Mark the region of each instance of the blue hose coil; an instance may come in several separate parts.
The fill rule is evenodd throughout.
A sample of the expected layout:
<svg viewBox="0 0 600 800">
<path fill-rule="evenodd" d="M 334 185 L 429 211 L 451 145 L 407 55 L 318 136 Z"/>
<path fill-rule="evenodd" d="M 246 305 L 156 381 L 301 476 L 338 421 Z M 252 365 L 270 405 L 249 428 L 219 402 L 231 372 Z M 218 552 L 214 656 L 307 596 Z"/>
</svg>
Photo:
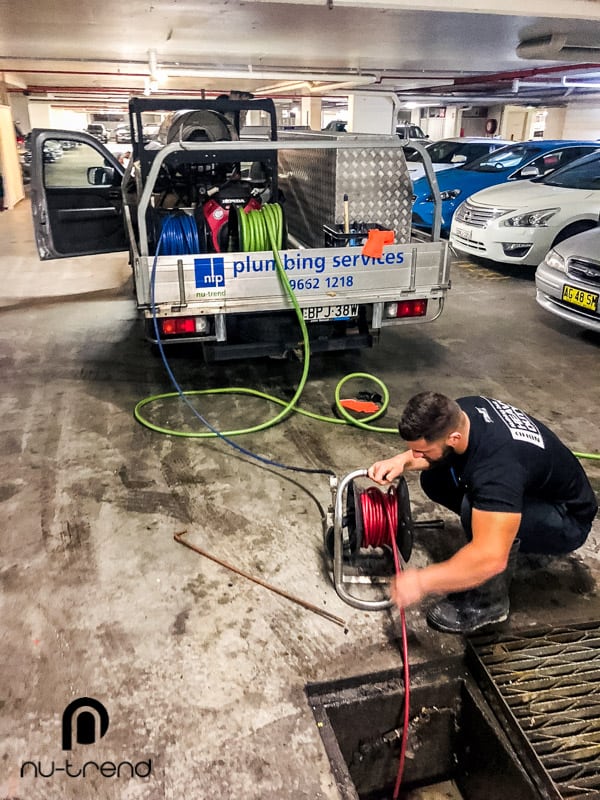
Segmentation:
<svg viewBox="0 0 600 800">
<path fill-rule="evenodd" d="M 188 255 L 201 253 L 197 223 L 194 217 L 178 210 L 165 217 L 162 223 L 160 239 L 161 244 L 160 249 L 162 255 Z"/>
</svg>

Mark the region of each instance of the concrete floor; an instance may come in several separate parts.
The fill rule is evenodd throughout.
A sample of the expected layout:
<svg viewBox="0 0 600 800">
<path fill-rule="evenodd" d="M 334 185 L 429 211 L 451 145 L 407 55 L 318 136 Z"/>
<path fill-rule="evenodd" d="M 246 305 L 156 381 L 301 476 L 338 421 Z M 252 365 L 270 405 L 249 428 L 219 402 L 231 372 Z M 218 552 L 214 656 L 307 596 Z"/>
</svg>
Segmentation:
<svg viewBox="0 0 600 800">
<path fill-rule="evenodd" d="M 266 468 L 213 441 L 172 438 L 153 433 L 133 420 L 136 401 L 170 388 L 163 367 L 140 336 L 125 255 L 40 263 L 33 242 L 27 200 L 0 216 L 0 325 L 2 380 L 0 515 L 2 535 L 1 559 L 0 798 L 40 799 L 211 800 L 221 797 L 268 800 L 334 800 L 340 796 L 304 691 L 306 683 L 401 667 L 399 614 L 360 612 L 342 603 L 334 592 L 322 556 L 322 519 L 330 498 L 327 478 Z M 549 423 L 575 451 L 600 452 L 597 367 L 600 339 L 552 318 L 535 305 L 532 275 L 456 262 L 447 309 L 436 323 L 387 331 L 376 350 L 314 359 L 302 406 L 329 414 L 336 382 L 349 371 L 375 372 L 390 388 L 392 404 L 386 420 L 392 427 L 407 397 L 429 387 L 454 396 L 479 392 L 513 402 Z M 511 627 L 599 618 L 600 524 L 598 520 L 587 544 L 572 556 L 534 564 L 521 559 L 513 586 Z M 298 415 L 273 429 L 241 439 L 243 446 L 285 463 L 334 470 L 339 476 L 398 451 L 398 437 L 312 422 Z M 71 761 L 153 762 L 150 778 L 102 777 L 91 766 L 84 780 L 59 772 L 48 778 L 19 777 L 23 761 L 40 761 L 44 772 L 66 761 L 61 745 L 62 714 L 69 701 L 84 696 L 99 699 L 110 713 L 110 728 L 94 746 L 74 748 Z M 289 397 L 300 375 L 299 364 L 265 361 L 208 368 L 186 355 L 174 358 L 173 369 L 187 390 L 237 384 Z M 185 530 L 194 543 L 251 573 L 345 619 L 348 631 L 262 588 L 175 543 L 173 534 Z M 461 652 L 462 640 L 429 631 L 421 608 L 407 611 L 411 659 L 422 660 Z M 245 426 L 274 412 L 252 399 L 216 397 L 201 400 L 202 409 L 220 428 Z M 446 548 L 446 535 L 458 534 L 456 521 L 448 514 L 446 532 L 418 531 L 414 562 L 423 563 Z M 409 477 L 415 518 L 440 516 Z M 177 403 L 152 411 L 157 420 L 185 424 L 186 415 Z M 584 464 L 597 492 L 600 488 L 600 466 L 590 460 Z"/>
</svg>

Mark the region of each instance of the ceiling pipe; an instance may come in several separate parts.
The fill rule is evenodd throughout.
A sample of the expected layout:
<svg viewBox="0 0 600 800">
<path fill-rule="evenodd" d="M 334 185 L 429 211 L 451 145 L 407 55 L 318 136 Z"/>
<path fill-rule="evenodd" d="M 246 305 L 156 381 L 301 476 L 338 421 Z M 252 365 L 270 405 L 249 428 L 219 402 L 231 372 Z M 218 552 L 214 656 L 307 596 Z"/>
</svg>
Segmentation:
<svg viewBox="0 0 600 800">
<path fill-rule="evenodd" d="M 135 77 L 143 78 L 148 76 L 147 71 L 138 73 L 130 72 L 101 71 L 93 70 L 70 70 L 48 69 L 36 69 L 18 68 L 20 69 L 7 68 L 5 72 L 10 73 L 44 74 L 53 75 L 77 75 L 105 77 L 105 76 L 121 78 L 126 77 L 128 78 Z M 0 67 L 2 60 L 0 58 Z"/>
<path fill-rule="evenodd" d="M 312 94 L 327 92 L 347 88 L 356 88 L 370 85 L 376 82 L 376 77 L 365 78 L 363 75 L 360 79 L 349 80 L 336 83 L 331 83 L 324 86 L 311 86 L 308 91 Z M 389 89 L 385 91 L 389 92 Z"/>
<path fill-rule="evenodd" d="M 600 90 L 600 82 L 596 81 L 597 82 L 589 81 L 591 82 L 579 81 L 570 81 L 564 76 L 561 81 L 561 85 L 565 87 L 574 88 L 586 88 L 594 90 Z"/>
<path fill-rule="evenodd" d="M 554 97 L 545 97 L 533 95 L 521 97 L 509 94 L 501 95 L 472 95 L 468 94 L 444 95 L 423 95 L 401 96 L 401 102 L 415 102 L 422 106 L 439 105 L 443 106 L 448 105 L 466 104 L 477 105 L 532 105 L 547 105 L 559 102 L 565 98 L 564 94 Z"/>
<path fill-rule="evenodd" d="M 253 94 L 258 95 L 262 95 L 269 94 L 273 92 L 279 92 L 280 90 L 291 91 L 296 89 L 309 88 L 310 82 L 305 80 L 304 81 L 292 82 L 281 82 L 268 86 L 253 90 Z"/>
<path fill-rule="evenodd" d="M 444 86 L 425 87 L 416 90 L 422 95 L 440 93 L 446 87 L 449 92 L 454 87 L 461 87 L 463 90 L 471 86 L 475 88 L 482 85 L 493 83 L 511 82 L 518 79 L 522 86 L 523 79 L 539 76 L 561 74 L 572 72 L 582 72 L 600 69 L 600 63 L 587 63 L 576 65 L 568 65 L 491 73 L 474 75 L 454 78 Z M 398 89 L 399 96 L 409 95 L 414 90 L 410 89 L 405 90 Z M 544 84 L 538 84 L 540 88 Z"/>
</svg>

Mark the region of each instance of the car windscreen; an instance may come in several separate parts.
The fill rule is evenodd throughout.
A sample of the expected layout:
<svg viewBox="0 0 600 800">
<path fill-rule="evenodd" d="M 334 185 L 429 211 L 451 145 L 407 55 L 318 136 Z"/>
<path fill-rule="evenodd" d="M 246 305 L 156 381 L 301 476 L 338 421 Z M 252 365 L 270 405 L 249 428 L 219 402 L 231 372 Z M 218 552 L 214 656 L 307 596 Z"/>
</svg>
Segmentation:
<svg viewBox="0 0 600 800">
<path fill-rule="evenodd" d="M 541 147 L 535 145 L 525 144 L 517 144 L 504 147 L 483 156 L 458 169 L 467 169 L 470 171 L 499 173 L 517 169 L 527 163 L 542 151 Z"/>
<path fill-rule="evenodd" d="M 422 162 L 423 160 L 420 152 L 413 147 L 408 146 L 404 148 L 404 152 L 406 161 L 411 162 Z M 430 144 L 428 145 L 424 145 L 429 154 L 431 155 L 431 150 L 434 145 Z M 432 157 L 432 161 L 434 162 L 437 160 Z"/>
<path fill-rule="evenodd" d="M 419 126 L 415 125 L 408 124 L 404 125 L 405 124 L 396 126 L 396 131 L 397 135 L 401 138 L 416 139 L 421 139 L 426 140 L 428 138 Z"/>
<path fill-rule="evenodd" d="M 456 153 L 460 143 L 454 142 L 449 142 L 439 141 L 425 147 L 433 163 L 451 163 L 452 156 Z M 419 152 L 413 150 L 411 154 L 407 156 L 406 161 L 423 161 Z"/>
<path fill-rule="evenodd" d="M 568 188 L 590 190 L 596 190 L 600 189 L 600 153 L 595 153 L 586 156 L 565 166 L 539 181 L 547 185 Z"/>
</svg>

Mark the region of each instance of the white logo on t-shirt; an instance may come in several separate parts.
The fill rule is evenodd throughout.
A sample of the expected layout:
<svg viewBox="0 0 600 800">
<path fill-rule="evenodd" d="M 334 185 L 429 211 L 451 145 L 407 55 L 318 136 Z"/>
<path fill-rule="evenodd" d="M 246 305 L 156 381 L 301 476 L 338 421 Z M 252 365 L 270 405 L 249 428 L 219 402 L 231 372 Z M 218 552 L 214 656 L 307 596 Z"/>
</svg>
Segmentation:
<svg viewBox="0 0 600 800">
<path fill-rule="evenodd" d="M 491 424 L 492 420 L 486 408 L 480 407 L 476 407 L 476 409 L 483 417 L 486 423 Z"/>
<path fill-rule="evenodd" d="M 486 398 L 510 431 L 512 439 L 527 442 L 545 450 L 545 445 L 540 431 L 530 417 L 522 411 L 509 404 L 490 398 Z"/>
</svg>

